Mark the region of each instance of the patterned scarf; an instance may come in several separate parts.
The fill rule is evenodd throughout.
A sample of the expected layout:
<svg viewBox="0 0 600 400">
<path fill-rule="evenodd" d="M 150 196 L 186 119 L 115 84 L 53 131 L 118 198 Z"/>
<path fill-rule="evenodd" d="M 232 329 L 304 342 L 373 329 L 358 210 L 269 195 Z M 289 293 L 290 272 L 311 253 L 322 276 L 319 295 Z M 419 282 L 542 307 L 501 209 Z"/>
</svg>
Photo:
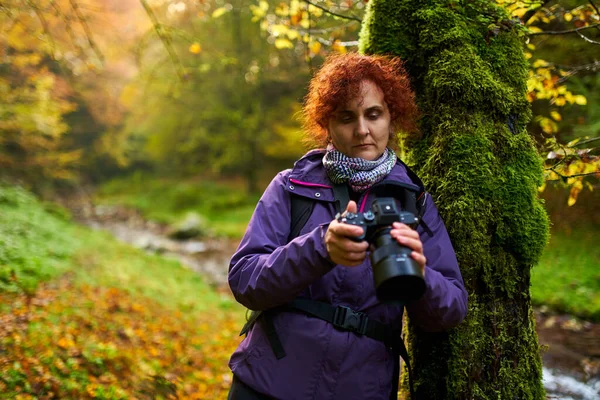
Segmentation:
<svg viewBox="0 0 600 400">
<path fill-rule="evenodd" d="M 340 152 L 331 143 L 327 147 L 327 151 L 323 159 L 323 165 L 331 181 L 336 184 L 348 182 L 353 191 L 361 193 L 368 189 L 388 175 L 396 163 L 396 156 L 394 151 L 387 147 L 384 152 L 378 159 L 371 161 L 360 158 L 351 158 Z"/>
</svg>

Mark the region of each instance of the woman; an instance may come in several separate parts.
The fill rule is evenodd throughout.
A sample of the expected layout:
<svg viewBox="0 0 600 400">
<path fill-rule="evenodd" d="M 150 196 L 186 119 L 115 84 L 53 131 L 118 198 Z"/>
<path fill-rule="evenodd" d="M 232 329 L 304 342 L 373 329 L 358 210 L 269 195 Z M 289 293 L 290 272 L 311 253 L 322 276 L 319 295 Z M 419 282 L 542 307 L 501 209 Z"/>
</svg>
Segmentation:
<svg viewBox="0 0 600 400">
<path fill-rule="evenodd" d="M 374 197 L 368 195 L 371 188 L 386 182 L 399 182 L 417 188 L 406 167 L 394 154 L 397 131 L 415 132 L 417 110 L 408 79 L 399 60 L 378 56 L 348 54 L 330 57 L 311 81 L 304 107 L 306 132 L 316 145 L 327 150 L 313 150 L 297 161 L 293 169 L 280 172 L 266 189 L 254 212 L 245 235 L 230 262 L 229 284 L 237 300 L 249 309 L 263 311 L 231 358 L 229 363 L 235 377 L 229 399 L 387 399 L 396 397 L 394 381 L 397 356 L 385 335 L 369 334 L 366 329 L 399 332 L 404 307 L 380 302 L 377 297 L 369 257 L 369 243 L 354 239 L 364 233 L 359 227 L 336 220 L 336 187 L 348 188 L 349 200 L 345 212 L 369 211 Z M 422 298 L 405 305 L 412 321 L 428 332 L 445 330 L 457 325 L 466 315 L 467 295 L 448 234 L 435 206 L 429 197 L 425 195 L 422 222 L 416 230 L 395 222 L 389 235 L 409 249 L 424 276 L 426 288 Z M 310 198 L 310 215 L 298 235 L 290 238 L 292 198 Z M 339 323 L 289 304 L 297 304 L 316 304 L 337 318 L 339 309 L 357 318 L 358 324 L 346 321 Z"/>
</svg>

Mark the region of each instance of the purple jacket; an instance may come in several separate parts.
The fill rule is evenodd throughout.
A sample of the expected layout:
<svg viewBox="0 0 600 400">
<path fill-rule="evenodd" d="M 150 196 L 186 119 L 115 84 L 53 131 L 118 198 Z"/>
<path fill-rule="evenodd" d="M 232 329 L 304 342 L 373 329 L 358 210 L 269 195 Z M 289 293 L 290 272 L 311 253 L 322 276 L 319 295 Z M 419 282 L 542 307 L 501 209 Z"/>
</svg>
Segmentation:
<svg viewBox="0 0 600 400">
<path fill-rule="evenodd" d="M 401 328 L 403 307 L 381 304 L 376 297 L 369 256 L 362 265 L 352 268 L 336 265 L 329 259 L 324 240 L 326 229 L 336 213 L 332 185 L 321 163 L 323 152 L 316 149 L 296 162 L 293 169 L 280 172 L 266 189 L 255 210 L 242 241 L 231 260 L 228 279 L 232 292 L 239 303 L 253 310 L 263 310 L 286 303 L 298 296 L 338 305 L 344 305 L 397 328 Z M 256 323 L 231 357 L 229 365 L 234 374 L 243 382 L 255 390 L 278 399 L 292 400 L 321 399 L 390 399 L 394 361 L 392 351 L 379 341 L 347 331 L 336 330 L 330 323 L 300 313 L 286 311 L 275 314 L 274 325 L 287 355 L 280 360 L 276 359 L 267 339 L 262 324 Z M 428 197 L 423 219 L 434 235 L 430 236 L 419 228 L 427 263 L 425 277 L 427 290 L 421 299 L 406 306 L 411 320 L 426 331 L 439 331 L 454 327 L 464 319 L 467 311 L 467 296 L 454 251 L 443 222 L 433 202 Z M 313 199 L 316 203 L 311 216 L 297 238 L 287 242 L 290 231 L 290 192 Z M 399 161 L 385 179 L 412 184 L 403 165 Z M 366 191 L 358 202 L 359 211 L 370 209 L 373 198 Z"/>
</svg>

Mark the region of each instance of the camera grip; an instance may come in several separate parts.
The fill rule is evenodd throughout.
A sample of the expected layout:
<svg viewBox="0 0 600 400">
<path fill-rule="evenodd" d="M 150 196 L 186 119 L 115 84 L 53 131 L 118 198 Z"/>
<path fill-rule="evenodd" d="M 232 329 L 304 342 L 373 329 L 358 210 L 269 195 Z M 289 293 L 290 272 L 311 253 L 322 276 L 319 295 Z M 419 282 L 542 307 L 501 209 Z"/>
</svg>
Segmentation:
<svg viewBox="0 0 600 400">
<path fill-rule="evenodd" d="M 350 239 L 356 242 L 361 242 L 365 240 L 367 231 L 363 218 L 357 214 L 351 213 L 346 213 L 346 215 L 341 215 L 339 214 L 335 216 L 338 222 L 352 225 L 360 227 L 363 231 L 362 235 L 356 236 L 349 236 Z"/>
</svg>

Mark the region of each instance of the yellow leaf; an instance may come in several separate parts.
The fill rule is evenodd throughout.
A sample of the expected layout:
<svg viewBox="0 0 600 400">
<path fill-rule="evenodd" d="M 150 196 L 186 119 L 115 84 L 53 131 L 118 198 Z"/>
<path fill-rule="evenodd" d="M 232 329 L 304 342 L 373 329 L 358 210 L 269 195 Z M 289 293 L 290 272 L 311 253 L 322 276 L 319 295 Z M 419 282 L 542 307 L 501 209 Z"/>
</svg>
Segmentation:
<svg viewBox="0 0 600 400">
<path fill-rule="evenodd" d="M 290 40 L 293 40 L 298 38 L 299 36 L 299 34 L 297 30 L 296 30 L 291 29 L 287 31 L 287 35 Z"/>
<path fill-rule="evenodd" d="M 275 41 L 275 47 L 278 49 L 290 48 L 290 49 L 294 47 L 292 42 L 289 40 L 285 38 L 277 38 Z"/>
<path fill-rule="evenodd" d="M 575 103 L 579 105 L 585 105 L 587 104 L 587 100 L 585 96 L 581 95 L 577 95 L 575 96 L 574 97 Z"/>
<path fill-rule="evenodd" d="M 572 206 L 576 203 L 577 199 L 577 195 L 573 196 L 574 195 L 570 194 L 568 200 L 568 206 Z"/>
<path fill-rule="evenodd" d="M 565 12 L 564 17 L 563 15 L 564 20 L 568 22 L 572 20 L 573 16 L 571 13 L 567 12 Z"/>
<path fill-rule="evenodd" d="M 552 118 L 556 121 L 560 121 L 562 120 L 562 116 L 556 111 L 551 111 L 550 114 Z"/>
<path fill-rule="evenodd" d="M 225 7 L 222 7 L 215 9 L 212 14 L 212 18 L 218 18 L 226 13 L 229 10 Z"/>
<path fill-rule="evenodd" d="M 310 52 L 313 54 L 318 54 L 321 48 L 321 43 L 317 41 L 315 41 L 311 43 L 309 49 L 310 47 Z"/>
<path fill-rule="evenodd" d="M 538 188 L 538 192 L 542 193 L 545 190 L 546 186 L 546 182 L 545 182 Z"/>
<path fill-rule="evenodd" d="M 189 48 L 189 52 L 195 54 L 199 54 L 201 51 L 202 50 L 200 44 L 198 43 L 193 43 Z"/>
<path fill-rule="evenodd" d="M 341 44 L 339 40 L 335 40 L 333 44 L 332 45 L 332 49 L 337 52 L 341 54 L 345 54 L 347 51 L 347 49 L 342 45 Z"/>
<path fill-rule="evenodd" d="M 281 36 L 289 31 L 289 28 L 286 26 L 282 24 L 275 24 L 270 27 L 270 33 L 274 36 Z"/>
<path fill-rule="evenodd" d="M 524 7 L 520 8 L 518 8 L 512 11 L 512 16 L 520 18 L 524 16 L 524 15 L 528 10 L 528 8 Z"/>
</svg>

